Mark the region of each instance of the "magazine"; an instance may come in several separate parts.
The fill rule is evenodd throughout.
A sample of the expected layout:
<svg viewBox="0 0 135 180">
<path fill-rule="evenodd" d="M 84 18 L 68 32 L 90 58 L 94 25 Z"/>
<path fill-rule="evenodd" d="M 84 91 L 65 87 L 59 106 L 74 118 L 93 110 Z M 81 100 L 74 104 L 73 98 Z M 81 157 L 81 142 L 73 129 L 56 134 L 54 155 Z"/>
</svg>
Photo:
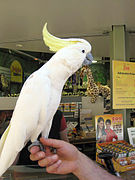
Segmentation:
<svg viewBox="0 0 135 180">
<path fill-rule="evenodd" d="M 95 116 L 95 121 L 96 137 L 97 143 L 108 142 L 120 140 L 123 140 L 123 119 L 122 114 L 106 114 L 104 115 L 99 115 Z"/>
</svg>

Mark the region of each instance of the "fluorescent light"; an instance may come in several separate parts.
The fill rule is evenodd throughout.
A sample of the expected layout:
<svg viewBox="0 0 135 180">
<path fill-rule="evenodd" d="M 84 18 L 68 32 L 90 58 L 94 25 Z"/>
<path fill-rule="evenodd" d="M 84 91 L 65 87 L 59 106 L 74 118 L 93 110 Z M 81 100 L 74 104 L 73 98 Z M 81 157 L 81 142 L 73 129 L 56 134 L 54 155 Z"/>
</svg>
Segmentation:
<svg viewBox="0 0 135 180">
<path fill-rule="evenodd" d="M 16 47 L 23 47 L 23 45 L 21 44 L 16 44 Z"/>
<path fill-rule="evenodd" d="M 95 60 L 93 60 L 92 63 L 97 63 L 97 61 Z"/>
</svg>

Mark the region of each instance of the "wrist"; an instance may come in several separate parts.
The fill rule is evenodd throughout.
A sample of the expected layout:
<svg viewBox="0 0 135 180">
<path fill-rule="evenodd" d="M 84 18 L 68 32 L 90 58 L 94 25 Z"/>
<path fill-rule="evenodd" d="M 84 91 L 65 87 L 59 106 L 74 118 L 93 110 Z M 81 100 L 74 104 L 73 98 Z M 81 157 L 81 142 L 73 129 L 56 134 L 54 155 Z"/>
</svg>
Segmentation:
<svg viewBox="0 0 135 180">
<path fill-rule="evenodd" d="M 83 163 L 85 163 L 84 160 L 86 158 L 84 154 L 79 151 L 78 152 L 78 158 L 75 163 L 75 167 L 76 167 L 73 172 L 73 174 L 79 178 L 81 180 L 83 180 L 84 168 Z"/>
</svg>

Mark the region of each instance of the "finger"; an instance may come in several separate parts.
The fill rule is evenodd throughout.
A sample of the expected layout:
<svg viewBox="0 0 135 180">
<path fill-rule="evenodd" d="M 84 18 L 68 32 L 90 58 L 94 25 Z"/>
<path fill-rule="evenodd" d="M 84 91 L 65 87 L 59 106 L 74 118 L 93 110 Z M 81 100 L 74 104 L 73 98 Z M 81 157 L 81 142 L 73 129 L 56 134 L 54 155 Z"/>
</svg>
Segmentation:
<svg viewBox="0 0 135 180">
<path fill-rule="evenodd" d="M 46 166 L 50 166 L 51 165 L 57 161 L 58 161 L 58 157 L 55 153 L 55 155 L 49 156 L 45 158 L 40 160 L 39 162 L 38 160 L 38 164 L 42 167 Z"/>
<path fill-rule="evenodd" d="M 57 148 L 61 148 L 65 143 L 65 142 L 61 140 L 51 139 L 40 138 L 40 140 L 43 145 L 52 147 Z"/>
<path fill-rule="evenodd" d="M 40 150 L 39 146 L 34 146 L 30 148 L 30 153 L 33 154 L 37 153 L 39 150 L 40 152 Z"/>
<path fill-rule="evenodd" d="M 49 173 L 61 174 L 59 173 L 59 169 L 58 169 L 62 162 L 61 160 L 57 160 L 59 161 L 55 161 L 57 162 L 53 164 L 47 167 L 46 166 L 46 171 Z"/>
<path fill-rule="evenodd" d="M 46 145 L 46 156 L 52 155 L 52 153 L 50 147 L 47 147 Z"/>
<path fill-rule="evenodd" d="M 38 152 L 34 154 L 30 154 L 30 159 L 33 161 L 41 160 L 41 159 L 45 158 L 45 152 L 41 151 Z"/>
</svg>

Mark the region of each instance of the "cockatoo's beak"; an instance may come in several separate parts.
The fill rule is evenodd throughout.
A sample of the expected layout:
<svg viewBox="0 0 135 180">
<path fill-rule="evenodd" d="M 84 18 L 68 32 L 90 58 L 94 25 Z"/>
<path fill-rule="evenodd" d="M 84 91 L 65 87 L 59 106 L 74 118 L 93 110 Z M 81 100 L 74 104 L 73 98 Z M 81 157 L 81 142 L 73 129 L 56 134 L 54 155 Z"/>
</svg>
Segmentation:
<svg viewBox="0 0 135 180">
<path fill-rule="evenodd" d="M 91 65 L 93 60 L 93 57 L 91 53 L 87 53 L 86 57 L 83 62 L 83 65 Z"/>
</svg>

